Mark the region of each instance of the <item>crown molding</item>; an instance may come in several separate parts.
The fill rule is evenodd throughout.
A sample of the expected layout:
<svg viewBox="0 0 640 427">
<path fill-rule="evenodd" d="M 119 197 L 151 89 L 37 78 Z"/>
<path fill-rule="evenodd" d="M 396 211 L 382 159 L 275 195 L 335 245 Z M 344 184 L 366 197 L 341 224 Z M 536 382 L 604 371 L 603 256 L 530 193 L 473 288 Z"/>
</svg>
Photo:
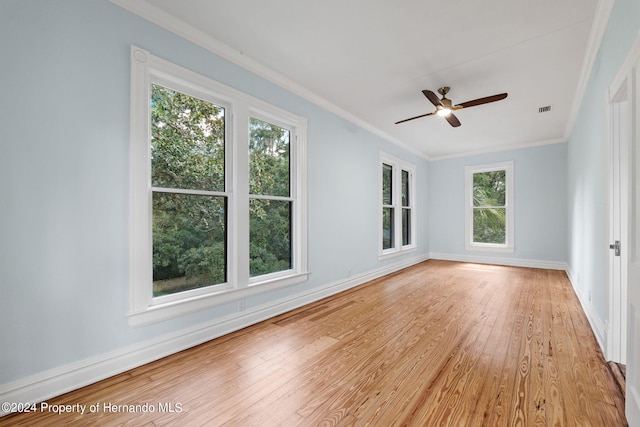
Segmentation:
<svg viewBox="0 0 640 427">
<path fill-rule="evenodd" d="M 321 96 L 279 73 L 253 59 L 242 52 L 227 45 L 144 0 L 109 0 L 113 3 L 132 13 L 193 43 L 237 65 L 326 110 L 404 149 L 429 161 L 428 155 L 379 129 L 366 121 L 340 107 Z"/>
<path fill-rule="evenodd" d="M 615 2 L 615 0 L 599 0 L 596 9 L 584 57 L 580 75 L 576 89 L 575 95 L 568 119 L 564 134 L 566 141 L 570 138 L 573 131 L 579 110 L 581 106 L 590 76 L 602 42 Z"/>
<path fill-rule="evenodd" d="M 549 139 L 545 140 L 524 142 L 516 144 L 502 145 L 481 150 L 469 151 L 454 154 L 439 156 L 434 156 L 430 157 L 429 161 L 435 161 L 480 155 L 496 152 L 501 152 L 535 147 L 549 145 L 566 143 L 569 140 L 565 138 L 557 138 L 553 139 Z"/>
</svg>

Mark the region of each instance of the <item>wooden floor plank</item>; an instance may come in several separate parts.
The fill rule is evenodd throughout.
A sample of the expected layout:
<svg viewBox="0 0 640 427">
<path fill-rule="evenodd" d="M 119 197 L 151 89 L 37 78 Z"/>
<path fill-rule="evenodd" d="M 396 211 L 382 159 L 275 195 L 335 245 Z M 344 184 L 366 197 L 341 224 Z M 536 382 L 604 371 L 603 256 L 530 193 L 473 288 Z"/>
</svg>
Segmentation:
<svg viewBox="0 0 640 427">
<path fill-rule="evenodd" d="M 38 412 L 0 417 L 0 426 L 64 425 L 233 426 L 491 426 L 625 426 L 623 395 L 603 357 L 588 322 L 564 272 L 546 270 L 461 263 L 431 260 L 119 375 L 50 400 L 46 404 L 152 405 L 155 411 L 149 413 L 101 410 L 91 414 Z"/>
</svg>

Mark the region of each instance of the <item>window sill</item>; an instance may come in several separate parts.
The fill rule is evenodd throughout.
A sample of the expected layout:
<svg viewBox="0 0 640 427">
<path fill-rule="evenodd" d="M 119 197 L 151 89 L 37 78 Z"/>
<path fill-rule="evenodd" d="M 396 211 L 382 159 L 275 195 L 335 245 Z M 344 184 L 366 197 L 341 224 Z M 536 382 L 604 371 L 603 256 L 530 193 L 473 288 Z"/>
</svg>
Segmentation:
<svg viewBox="0 0 640 427">
<path fill-rule="evenodd" d="M 308 279 L 309 272 L 302 273 L 294 273 L 284 277 L 274 278 L 270 280 L 251 283 L 248 287 L 213 291 L 204 295 L 200 295 L 173 301 L 162 304 L 152 305 L 145 309 L 138 312 L 128 314 L 129 326 L 136 327 L 151 324 L 166 320 L 211 307 L 249 297 L 261 293 L 302 283 Z"/>
<path fill-rule="evenodd" d="M 379 260 L 384 260 L 397 257 L 400 256 L 413 252 L 415 252 L 417 248 L 416 246 L 406 246 L 408 247 L 398 250 L 391 251 L 387 252 L 384 252 L 379 255 Z"/>
<path fill-rule="evenodd" d="M 485 244 L 467 244 L 464 250 L 471 251 L 495 252 L 498 253 L 513 253 L 516 249 L 512 246 L 501 245 Z"/>
</svg>

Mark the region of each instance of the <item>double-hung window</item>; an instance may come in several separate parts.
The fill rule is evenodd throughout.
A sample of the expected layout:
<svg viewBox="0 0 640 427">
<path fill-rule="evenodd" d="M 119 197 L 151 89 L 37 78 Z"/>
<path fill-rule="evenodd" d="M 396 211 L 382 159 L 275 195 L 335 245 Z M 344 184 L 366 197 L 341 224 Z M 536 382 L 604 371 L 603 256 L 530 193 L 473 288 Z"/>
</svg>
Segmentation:
<svg viewBox="0 0 640 427">
<path fill-rule="evenodd" d="M 466 166 L 465 175 L 466 218 L 465 223 L 466 250 L 481 250 L 503 252 L 513 252 L 514 246 L 513 161 L 500 163 L 476 166 Z"/>
<path fill-rule="evenodd" d="M 380 153 L 381 197 L 380 254 L 382 258 L 400 254 L 408 250 L 412 250 L 416 248 L 415 235 L 415 166 L 386 153 Z"/>
<path fill-rule="evenodd" d="M 292 217 L 294 201 L 291 190 L 290 148 L 291 130 L 261 119 L 249 117 L 249 173 L 250 247 L 250 277 L 287 271 L 292 268 Z"/>
<path fill-rule="evenodd" d="M 184 291 L 227 283 L 227 254 L 226 245 L 228 228 L 227 221 L 228 194 L 226 190 L 225 169 L 226 124 L 225 108 L 212 102 L 155 84 L 151 84 L 150 117 L 151 196 L 152 200 L 151 217 L 152 221 L 153 281 L 152 296 L 157 297 L 179 294 Z"/>
<path fill-rule="evenodd" d="M 231 88 L 154 56 L 140 48 L 132 47 L 131 122 L 130 324 L 153 322 L 306 280 L 306 235 L 305 164 L 306 120 Z"/>
</svg>

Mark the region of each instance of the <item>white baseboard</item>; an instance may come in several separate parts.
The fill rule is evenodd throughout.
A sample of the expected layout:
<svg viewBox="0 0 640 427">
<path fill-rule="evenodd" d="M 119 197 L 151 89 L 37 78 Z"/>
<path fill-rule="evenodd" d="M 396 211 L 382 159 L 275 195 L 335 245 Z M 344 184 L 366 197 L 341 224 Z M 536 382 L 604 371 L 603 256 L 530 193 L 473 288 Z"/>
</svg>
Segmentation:
<svg viewBox="0 0 640 427">
<path fill-rule="evenodd" d="M 574 291 L 577 296 L 589 323 L 604 356 L 606 356 L 607 329 L 604 322 L 603 322 L 592 303 L 583 295 L 578 285 L 577 277 L 571 269 L 567 267 L 566 272 Z"/>
<path fill-rule="evenodd" d="M 429 259 L 427 255 L 421 255 L 341 280 L 336 281 L 303 293 L 240 312 L 183 330 L 162 336 L 91 358 L 72 363 L 9 383 L 0 385 L 0 402 L 37 403 L 115 375 L 232 332 L 360 285 L 367 282 Z M 0 417 L 8 414 L 0 409 Z"/>
<path fill-rule="evenodd" d="M 491 257 L 463 254 L 436 253 L 432 252 L 428 254 L 430 259 L 475 263 L 500 265 L 547 269 L 556 270 L 567 270 L 567 264 L 562 262 L 522 259 L 518 259 L 502 257 Z"/>
</svg>

